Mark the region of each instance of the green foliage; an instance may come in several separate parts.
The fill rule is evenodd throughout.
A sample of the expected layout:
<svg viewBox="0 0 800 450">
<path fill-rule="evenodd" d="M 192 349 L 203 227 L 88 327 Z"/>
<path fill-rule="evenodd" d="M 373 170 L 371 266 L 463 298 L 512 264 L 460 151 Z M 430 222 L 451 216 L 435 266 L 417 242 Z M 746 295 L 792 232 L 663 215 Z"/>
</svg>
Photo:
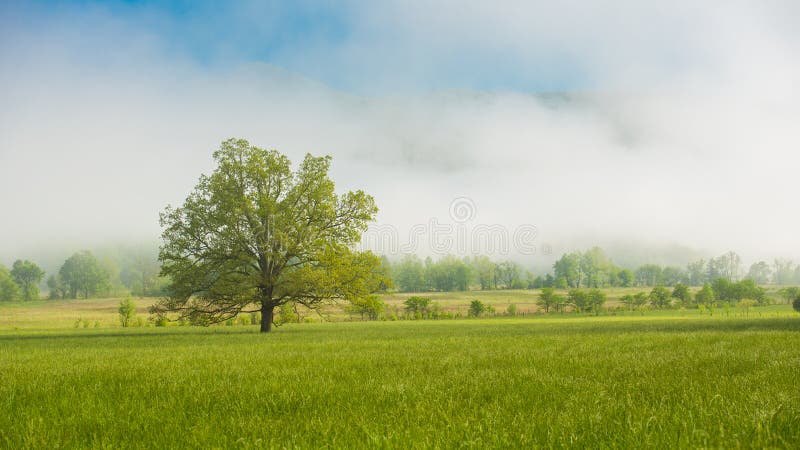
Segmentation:
<svg viewBox="0 0 800 450">
<path fill-rule="evenodd" d="M 713 288 L 709 283 L 705 283 L 701 289 L 701 290 L 696 293 L 695 298 L 696 302 L 700 305 L 702 305 L 706 308 L 712 310 L 715 305 L 717 298 L 716 294 Z"/>
<path fill-rule="evenodd" d="M 288 303 L 283 303 L 279 308 L 279 314 L 275 322 L 277 325 L 281 325 L 289 323 L 300 323 L 300 317 L 296 310 L 296 304 Z M 229 321 L 233 322 L 233 318 L 230 318 Z"/>
<path fill-rule="evenodd" d="M 554 288 L 546 287 L 548 288 L 542 288 L 537 301 L 537 306 L 543 309 L 545 313 L 549 313 L 552 308 L 557 308 L 561 303 L 563 299 L 556 293 Z"/>
<path fill-rule="evenodd" d="M 800 295 L 799 295 L 793 300 L 792 305 L 794 310 L 798 312 L 800 312 Z"/>
<path fill-rule="evenodd" d="M 0 301 L 15 301 L 19 296 L 19 288 L 6 267 L 0 265 Z"/>
<path fill-rule="evenodd" d="M 429 257 L 425 263 L 425 279 L 427 290 L 433 290 L 445 292 L 460 291 L 464 291 L 468 290 L 471 277 L 471 268 L 466 262 L 454 256 L 447 256 L 434 263 Z"/>
<path fill-rule="evenodd" d="M 372 295 L 352 300 L 347 308 L 348 312 L 360 315 L 361 319 L 377 320 L 383 312 L 386 306 L 384 302 L 380 300 L 380 297 L 376 295 Z"/>
<path fill-rule="evenodd" d="M 588 291 L 587 296 L 589 306 L 594 313 L 598 315 L 607 300 L 607 296 L 605 292 L 595 288 Z"/>
<path fill-rule="evenodd" d="M 135 317 L 135 305 L 130 298 L 126 298 L 121 301 L 118 308 L 118 311 L 120 323 L 123 327 L 128 327 L 132 324 Z"/>
<path fill-rule="evenodd" d="M 800 287 L 793 286 L 791 287 L 786 287 L 779 290 L 779 294 L 785 301 L 788 304 L 792 303 L 796 298 L 800 297 Z"/>
<path fill-rule="evenodd" d="M 692 295 L 688 287 L 684 284 L 679 282 L 674 287 L 672 292 L 671 297 L 676 299 L 680 302 L 683 307 L 687 307 L 691 305 L 692 301 Z"/>
<path fill-rule="evenodd" d="M 757 301 L 756 300 L 748 299 L 742 299 L 737 303 L 737 307 L 744 310 L 746 314 L 749 313 L 750 308 L 756 305 Z"/>
<path fill-rule="evenodd" d="M 401 292 L 421 292 L 425 290 L 426 283 L 425 280 L 425 268 L 421 260 L 415 255 L 407 255 L 394 267 L 395 275 L 394 273 L 395 280 Z"/>
<path fill-rule="evenodd" d="M 632 287 L 635 282 L 635 275 L 631 270 L 627 269 L 623 269 L 618 272 L 617 278 L 619 281 L 619 286 L 624 287 Z"/>
<path fill-rule="evenodd" d="M 472 300 L 468 311 L 469 317 L 480 317 L 488 311 L 488 306 L 479 300 Z"/>
<path fill-rule="evenodd" d="M 512 303 L 507 306 L 506 313 L 509 316 L 513 317 L 517 315 L 517 308 L 516 304 Z"/>
<path fill-rule="evenodd" d="M 431 305 L 431 299 L 426 297 L 412 296 L 405 300 L 404 305 L 407 312 L 413 315 L 419 314 L 421 317 L 429 312 Z"/>
<path fill-rule="evenodd" d="M 109 274 L 89 250 L 76 253 L 66 260 L 60 269 L 58 274 L 60 281 L 57 280 L 54 286 L 59 290 L 59 283 L 63 283 L 64 289 L 69 298 L 77 298 L 80 294 L 85 300 L 108 290 L 110 286 Z"/>
<path fill-rule="evenodd" d="M 19 287 L 21 296 L 23 300 L 37 300 L 39 297 L 39 291 L 38 284 L 44 276 L 45 272 L 33 262 L 26 260 L 16 260 L 14 263 L 10 272 L 10 276 Z"/>
<path fill-rule="evenodd" d="M 652 306 L 657 309 L 663 309 L 671 307 L 671 296 L 670 292 L 666 287 L 662 286 L 656 286 L 651 290 L 649 298 Z"/>
<path fill-rule="evenodd" d="M 288 158 L 277 151 L 258 148 L 241 139 L 231 139 L 224 142 L 213 155 L 217 166 L 211 175 L 202 175 L 195 188 L 179 208 L 167 207 L 161 216 L 163 244 L 158 255 L 162 265 L 161 274 L 170 278 L 169 296 L 153 309 L 163 311 L 176 311 L 200 324 L 219 323 L 254 308 L 262 313 L 261 332 L 270 331 L 275 308 L 288 303 L 297 303 L 313 310 L 336 301 L 347 301 L 372 294 L 388 284 L 380 259 L 371 253 L 351 251 L 377 212 L 373 198 L 361 191 L 336 195 L 333 181 L 327 176 L 332 158 L 307 155 L 294 173 Z"/>
<path fill-rule="evenodd" d="M 567 302 L 572 305 L 576 312 L 581 313 L 585 311 L 590 306 L 589 299 L 587 292 L 581 289 L 571 289 L 568 293 Z"/>
</svg>

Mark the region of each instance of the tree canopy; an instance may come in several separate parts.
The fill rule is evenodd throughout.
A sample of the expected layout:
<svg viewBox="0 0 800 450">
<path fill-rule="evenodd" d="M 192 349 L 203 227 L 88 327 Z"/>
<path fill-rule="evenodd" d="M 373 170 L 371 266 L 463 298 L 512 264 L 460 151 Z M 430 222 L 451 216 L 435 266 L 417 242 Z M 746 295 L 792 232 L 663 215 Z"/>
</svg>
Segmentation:
<svg viewBox="0 0 800 450">
<path fill-rule="evenodd" d="M 295 173 L 288 158 L 277 151 L 258 148 L 241 139 L 229 139 L 213 155 L 217 166 L 211 175 L 203 175 L 181 207 L 169 207 L 161 214 L 162 240 L 159 257 L 162 264 L 161 275 L 169 278 L 168 296 L 154 306 L 153 311 L 159 314 L 178 312 L 195 323 L 206 324 L 221 322 L 245 312 L 261 312 L 261 332 L 271 331 L 275 308 L 287 303 L 298 304 L 314 309 L 328 302 L 364 298 L 389 283 L 380 267 L 380 259 L 369 252 L 356 252 L 353 248 L 378 211 L 373 198 L 360 190 L 336 195 L 333 182 L 328 176 L 331 158 L 307 155 Z"/>
<path fill-rule="evenodd" d="M 109 284 L 109 275 L 90 251 L 82 251 L 74 254 L 65 261 L 59 271 L 58 277 L 49 283 L 51 289 L 63 290 L 67 297 L 72 298 L 76 298 L 80 295 L 84 298 L 88 298 L 107 288 Z"/>
<path fill-rule="evenodd" d="M 13 279 L 20 288 L 22 298 L 25 300 L 36 300 L 39 296 L 38 284 L 43 279 L 45 272 L 39 266 L 32 262 L 27 260 L 16 260 L 13 265 L 10 274 Z"/>
</svg>

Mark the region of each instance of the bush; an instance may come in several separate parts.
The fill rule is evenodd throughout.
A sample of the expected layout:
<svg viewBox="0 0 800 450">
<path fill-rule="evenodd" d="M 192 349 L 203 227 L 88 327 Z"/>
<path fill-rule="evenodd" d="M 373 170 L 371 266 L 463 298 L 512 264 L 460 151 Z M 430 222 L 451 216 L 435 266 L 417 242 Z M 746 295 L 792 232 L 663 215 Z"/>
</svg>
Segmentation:
<svg viewBox="0 0 800 450">
<path fill-rule="evenodd" d="M 168 323 L 168 319 L 164 316 L 157 316 L 154 322 L 156 327 L 166 327 Z"/>
<path fill-rule="evenodd" d="M 120 302 L 118 310 L 121 325 L 124 327 L 128 327 L 132 325 L 132 321 L 135 315 L 135 306 L 129 297 Z"/>
<path fill-rule="evenodd" d="M 795 311 L 796 311 L 800 312 L 800 295 L 798 295 L 794 300 L 792 304 Z"/>
<path fill-rule="evenodd" d="M 487 307 L 484 303 L 479 300 L 474 300 L 470 303 L 469 312 L 469 316 L 474 317 L 479 317 L 488 311 Z"/>
<path fill-rule="evenodd" d="M 421 316 L 429 312 L 429 309 L 431 305 L 431 301 L 429 298 L 416 296 L 412 296 L 407 299 L 404 303 L 406 311 L 412 314 L 416 317 L 417 315 Z"/>
<path fill-rule="evenodd" d="M 507 308 L 507 315 L 512 316 L 512 317 L 517 315 L 517 307 L 516 305 L 512 303 L 513 304 L 509 304 Z"/>
</svg>

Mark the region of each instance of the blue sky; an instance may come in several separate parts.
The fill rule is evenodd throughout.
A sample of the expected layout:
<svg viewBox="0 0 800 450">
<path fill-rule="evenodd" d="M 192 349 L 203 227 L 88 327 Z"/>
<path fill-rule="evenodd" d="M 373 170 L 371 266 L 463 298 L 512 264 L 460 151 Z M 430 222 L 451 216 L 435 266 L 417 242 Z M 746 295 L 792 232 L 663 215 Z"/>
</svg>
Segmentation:
<svg viewBox="0 0 800 450">
<path fill-rule="evenodd" d="M 523 50 L 527 59 L 521 61 L 519 48 L 507 48 L 504 41 L 494 42 L 491 36 L 472 36 L 463 44 L 445 39 L 444 43 L 435 42 L 450 32 L 444 28 L 441 36 L 415 35 L 413 16 L 392 18 L 393 10 L 426 10 L 425 2 L 416 7 L 393 6 L 384 10 L 368 2 L 251 1 L 241 2 L 202 1 L 40 1 L 21 4 L 6 4 L 3 9 L 4 21 L 11 30 L 20 28 L 46 34 L 50 28 L 80 24 L 86 52 L 92 53 L 107 46 L 105 25 L 112 23 L 124 25 L 126 34 L 118 39 L 130 39 L 139 34 L 158 40 L 159 51 L 176 58 L 187 58 L 199 65 L 212 69 L 251 62 L 267 63 L 346 91 L 374 94 L 420 90 L 512 90 L 528 92 L 544 92 L 586 89 L 595 85 L 580 54 L 538 47 Z M 450 15 L 453 5 L 442 5 L 431 14 Z M 491 45 L 475 44 L 474 37 Z"/>
<path fill-rule="evenodd" d="M 744 250 L 742 236 L 759 235 L 746 241 L 751 255 L 800 255 L 797 231 L 796 181 L 799 153 L 800 3 L 795 0 L 651 0 L 453 0 L 168 2 L 0 1 L 0 201 L 12 219 L 0 221 L 0 252 L 59 241 L 72 252 L 79 241 L 157 237 L 159 210 L 182 200 L 201 174 L 211 169 L 211 152 L 227 137 L 243 137 L 260 146 L 279 149 L 296 162 L 307 152 L 333 155 L 332 175 L 341 189 L 364 189 L 375 196 L 380 207 L 379 222 L 403 231 L 435 217 L 446 220 L 451 200 L 469 196 L 478 206 L 481 224 L 534 224 L 556 253 L 615 239 L 682 243 L 718 254 L 731 249 Z M 758 213 L 742 217 L 742 205 L 759 205 Z M 530 94 L 555 91 L 569 94 L 544 98 Z M 15 195 L 24 184 L 26 195 Z"/>
</svg>

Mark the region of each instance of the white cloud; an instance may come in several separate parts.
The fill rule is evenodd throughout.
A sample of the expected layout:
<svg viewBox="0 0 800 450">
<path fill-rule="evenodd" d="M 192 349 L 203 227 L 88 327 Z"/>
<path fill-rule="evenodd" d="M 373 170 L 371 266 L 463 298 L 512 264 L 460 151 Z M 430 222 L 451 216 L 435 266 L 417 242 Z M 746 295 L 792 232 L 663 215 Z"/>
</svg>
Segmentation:
<svg viewBox="0 0 800 450">
<path fill-rule="evenodd" d="M 404 230 L 431 217 L 446 218 L 452 197 L 473 197 L 478 207 L 477 221 L 509 225 L 528 223 L 538 226 L 542 242 L 583 245 L 591 240 L 635 239 L 653 242 L 677 242 L 717 252 L 733 248 L 752 256 L 799 255 L 795 177 L 800 166 L 799 97 L 798 37 L 785 15 L 793 3 L 754 6 L 750 2 L 648 4 L 632 1 L 597 3 L 588 8 L 584 2 L 487 4 L 442 1 L 411 9 L 406 2 L 368 6 L 353 13 L 351 35 L 335 46 L 320 45 L 283 56 L 287 66 L 305 74 L 251 62 L 209 67 L 176 56 L 162 39 L 99 10 L 76 23 L 47 22 L 47 29 L 8 30 L 0 51 L 0 196 L 4 213 L 0 226 L 0 260 L 43 241 L 66 239 L 71 243 L 157 235 L 157 214 L 166 204 L 180 202 L 202 172 L 211 169 L 210 154 L 223 138 L 241 136 L 258 145 L 278 148 L 297 160 L 306 152 L 334 154 L 334 177 L 341 188 L 363 188 L 378 197 L 381 221 Z M 482 61 L 495 61 L 498 71 L 515 70 L 514 80 L 535 80 L 538 72 L 559 73 L 546 65 L 560 62 L 585 76 L 593 90 L 564 96 L 536 96 L 522 91 L 427 90 L 463 70 L 463 79 L 484 78 L 493 68 L 471 66 Z M 362 95 L 335 90 L 313 78 L 337 70 L 350 84 L 365 83 Z"/>
</svg>

